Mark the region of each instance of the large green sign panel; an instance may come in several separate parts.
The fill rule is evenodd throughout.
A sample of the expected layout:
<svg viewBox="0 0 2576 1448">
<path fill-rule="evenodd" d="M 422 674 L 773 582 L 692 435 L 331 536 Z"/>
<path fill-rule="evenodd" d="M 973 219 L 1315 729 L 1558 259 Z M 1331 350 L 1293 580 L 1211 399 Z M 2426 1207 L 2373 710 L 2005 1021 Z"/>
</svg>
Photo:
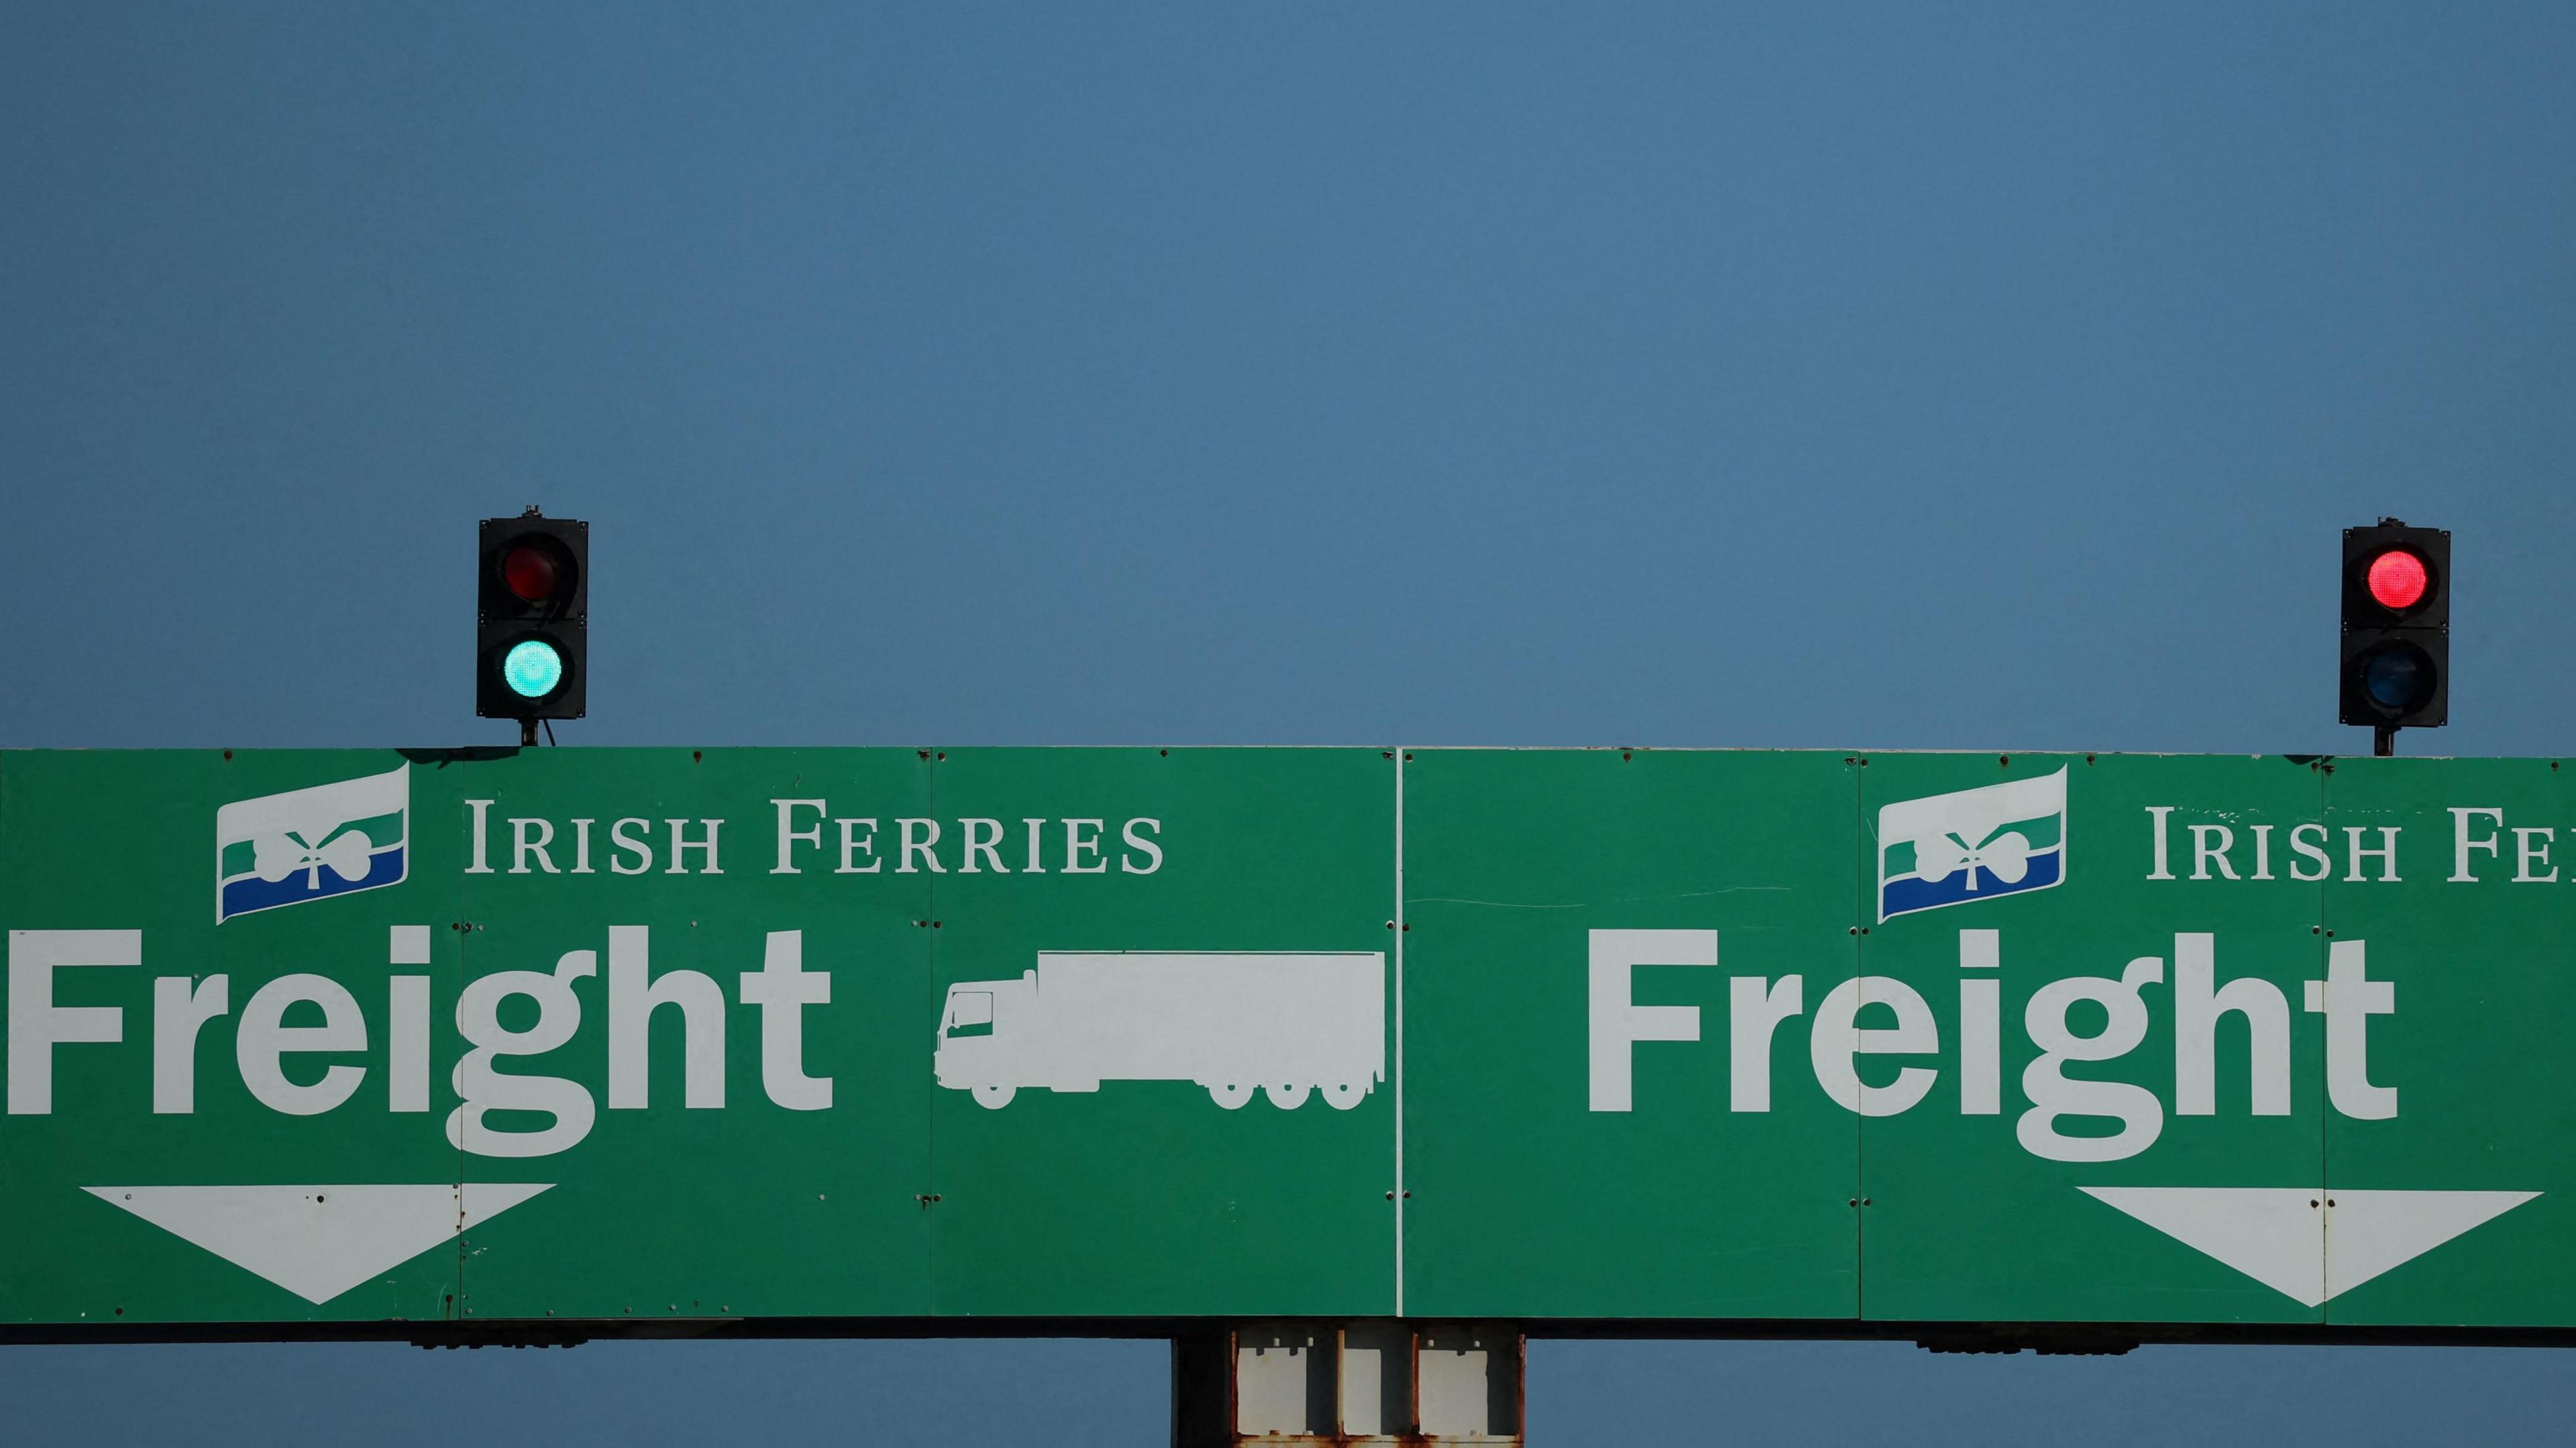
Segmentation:
<svg viewBox="0 0 2576 1448">
<path fill-rule="evenodd" d="M 6 1116 L 0 1116 L 0 1322 L 32 1327 L 755 1320 L 1351 1316 L 2541 1328 L 2576 1326 L 2565 1027 L 2576 1004 L 2574 819 L 2555 762 L 1807 752 L 929 749 L 34 753 L 0 754 L 0 925 L 6 925 Z"/>
</svg>

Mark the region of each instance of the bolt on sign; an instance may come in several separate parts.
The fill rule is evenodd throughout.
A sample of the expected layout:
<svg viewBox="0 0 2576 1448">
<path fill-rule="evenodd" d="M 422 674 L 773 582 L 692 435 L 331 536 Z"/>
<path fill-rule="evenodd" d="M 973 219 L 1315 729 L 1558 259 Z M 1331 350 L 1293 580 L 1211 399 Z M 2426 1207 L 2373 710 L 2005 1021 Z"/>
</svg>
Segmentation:
<svg viewBox="0 0 2576 1448">
<path fill-rule="evenodd" d="M 2576 1254 L 2569 1251 L 2576 1094 L 2559 1059 L 2576 992 L 2576 809 L 2555 761 L 1605 750 L 1137 749 L 0 753 L 0 925 L 7 927 L 5 1121 L 0 1121 L 0 1323 L 35 1334 L 220 1325 L 395 1335 L 421 1323 L 715 1319 L 1325 1317 L 2231 1324 L 2418 1329 L 2576 1327 Z"/>
</svg>

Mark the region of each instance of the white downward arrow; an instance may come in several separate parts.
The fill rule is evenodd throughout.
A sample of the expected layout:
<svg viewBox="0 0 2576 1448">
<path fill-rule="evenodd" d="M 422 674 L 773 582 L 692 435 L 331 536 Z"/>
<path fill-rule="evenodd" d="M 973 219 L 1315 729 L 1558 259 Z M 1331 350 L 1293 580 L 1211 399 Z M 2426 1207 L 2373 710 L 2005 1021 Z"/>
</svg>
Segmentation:
<svg viewBox="0 0 2576 1448">
<path fill-rule="evenodd" d="M 2367 1190 L 2283 1188 L 2084 1187 L 2080 1190 L 2312 1308 L 2386 1272 L 2540 1195 L 2524 1191 Z"/>
<path fill-rule="evenodd" d="M 548 1189 L 553 1184 L 430 1184 L 374 1185 L 98 1186 L 83 1189 L 318 1305 L 446 1242 L 462 1231 Z"/>
</svg>

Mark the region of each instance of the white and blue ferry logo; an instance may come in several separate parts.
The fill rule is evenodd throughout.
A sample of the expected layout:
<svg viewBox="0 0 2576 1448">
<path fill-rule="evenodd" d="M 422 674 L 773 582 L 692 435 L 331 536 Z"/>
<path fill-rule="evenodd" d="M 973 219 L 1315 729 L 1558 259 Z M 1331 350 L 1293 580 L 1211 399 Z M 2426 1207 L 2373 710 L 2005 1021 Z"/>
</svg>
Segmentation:
<svg viewBox="0 0 2576 1448">
<path fill-rule="evenodd" d="M 2053 774 L 1887 804 L 1878 811 L 1879 921 L 1904 914 L 2052 887 L 2064 880 L 2066 839 L 2066 768 Z"/>
<path fill-rule="evenodd" d="M 216 813 L 218 922 L 241 915 L 400 883 L 407 875 L 408 763 L 390 772 L 223 804 Z"/>
</svg>

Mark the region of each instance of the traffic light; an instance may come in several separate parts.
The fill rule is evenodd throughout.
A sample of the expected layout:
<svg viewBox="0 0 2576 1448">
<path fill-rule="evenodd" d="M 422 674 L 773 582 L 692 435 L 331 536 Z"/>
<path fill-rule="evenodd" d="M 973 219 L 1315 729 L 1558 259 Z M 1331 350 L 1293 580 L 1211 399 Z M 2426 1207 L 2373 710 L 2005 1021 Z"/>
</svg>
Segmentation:
<svg viewBox="0 0 2576 1448">
<path fill-rule="evenodd" d="M 2412 527 L 2386 517 L 2374 526 L 2345 529 L 2343 546 L 2340 722 L 2374 727 L 2379 753 L 2387 753 L 2392 732 L 2401 727 L 2437 727 L 2447 723 L 2450 536 L 2446 530 Z"/>
<path fill-rule="evenodd" d="M 482 521 L 478 565 L 477 715 L 521 720 L 523 743 L 534 743 L 535 720 L 582 718 L 586 704 L 587 523 L 579 520 L 544 518 L 532 506 L 524 516 Z"/>
</svg>

